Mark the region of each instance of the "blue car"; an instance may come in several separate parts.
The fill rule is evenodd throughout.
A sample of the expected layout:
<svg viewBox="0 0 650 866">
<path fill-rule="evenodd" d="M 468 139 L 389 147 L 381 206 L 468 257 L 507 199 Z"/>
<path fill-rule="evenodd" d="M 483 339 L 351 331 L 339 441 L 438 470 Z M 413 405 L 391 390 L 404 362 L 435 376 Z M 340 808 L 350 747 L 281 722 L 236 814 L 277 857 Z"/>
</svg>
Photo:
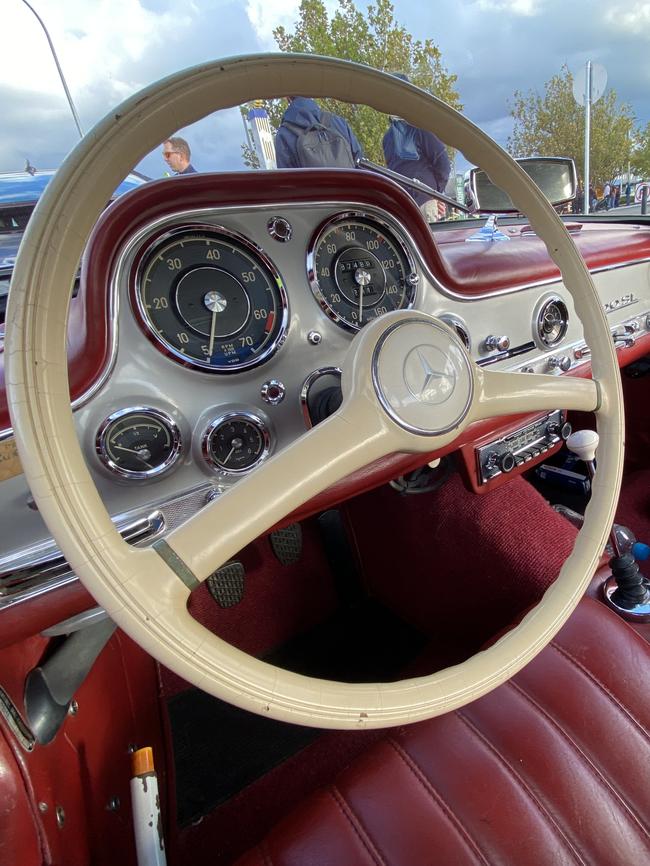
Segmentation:
<svg viewBox="0 0 650 866">
<path fill-rule="evenodd" d="M 28 165 L 25 171 L 0 174 L 0 328 L 4 321 L 10 280 L 19 245 L 30 217 L 40 197 L 55 173 L 54 169 L 38 170 Z M 147 181 L 147 177 L 138 173 L 131 173 L 116 189 L 112 200 L 126 192 L 139 186 Z"/>
</svg>

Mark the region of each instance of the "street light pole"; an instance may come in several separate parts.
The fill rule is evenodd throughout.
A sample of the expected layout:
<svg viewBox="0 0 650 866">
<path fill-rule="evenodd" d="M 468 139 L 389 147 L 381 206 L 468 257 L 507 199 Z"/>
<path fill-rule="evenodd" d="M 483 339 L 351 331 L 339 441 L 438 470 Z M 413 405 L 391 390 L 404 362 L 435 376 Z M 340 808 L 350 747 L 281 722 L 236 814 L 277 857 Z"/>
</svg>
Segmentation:
<svg viewBox="0 0 650 866">
<path fill-rule="evenodd" d="M 43 21 L 35 10 L 27 0 L 21 0 L 30 10 L 38 20 L 45 34 L 61 80 L 80 138 L 83 138 L 83 133 L 78 115 L 69 90 L 60 64 L 53 44 L 48 31 Z"/>
</svg>

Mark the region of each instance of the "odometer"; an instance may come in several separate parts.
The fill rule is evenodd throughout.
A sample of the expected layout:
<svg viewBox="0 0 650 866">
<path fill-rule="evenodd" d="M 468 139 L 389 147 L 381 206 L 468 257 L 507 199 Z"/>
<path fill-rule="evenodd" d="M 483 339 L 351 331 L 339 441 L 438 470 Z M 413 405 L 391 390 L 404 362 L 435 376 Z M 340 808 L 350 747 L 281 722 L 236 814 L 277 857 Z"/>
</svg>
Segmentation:
<svg viewBox="0 0 650 866">
<path fill-rule="evenodd" d="M 350 213 L 338 215 L 321 227 L 310 248 L 308 260 L 308 274 L 312 291 L 323 309 L 336 323 L 350 330 L 358 330 L 369 321 L 392 310 L 408 308 L 413 304 L 418 278 L 413 259 L 405 245 L 390 228 L 374 218 L 361 214 Z"/>
<path fill-rule="evenodd" d="M 216 372 L 246 369 L 262 363 L 277 349 L 283 340 L 287 322 L 286 294 L 280 277 L 268 258 L 246 239 L 222 229 L 182 227 L 156 241 L 145 253 L 137 270 L 134 289 L 136 311 L 148 334 L 157 345 L 181 363 Z"/>
</svg>

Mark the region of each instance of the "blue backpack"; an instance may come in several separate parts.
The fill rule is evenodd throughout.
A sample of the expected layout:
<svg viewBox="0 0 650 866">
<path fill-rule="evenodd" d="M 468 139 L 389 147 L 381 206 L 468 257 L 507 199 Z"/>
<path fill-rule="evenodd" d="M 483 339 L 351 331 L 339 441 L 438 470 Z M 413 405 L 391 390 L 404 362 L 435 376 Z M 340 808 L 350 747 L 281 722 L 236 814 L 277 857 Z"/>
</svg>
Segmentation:
<svg viewBox="0 0 650 866">
<path fill-rule="evenodd" d="M 321 111 L 320 122 L 316 122 L 308 127 L 301 127 L 285 120 L 285 125 L 297 136 L 294 144 L 296 159 L 300 167 L 333 167 L 352 168 L 356 167 L 349 140 L 334 127 L 332 115 L 328 112 Z"/>
<path fill-rule="evenodd" d="M 417 145 L 417 129 L 401 119 L 391 120 L 390 132 L 393 139 L 395 155 L 400 159 L 405 160 L 418 160 L 420 156 Z"/>
</svg>

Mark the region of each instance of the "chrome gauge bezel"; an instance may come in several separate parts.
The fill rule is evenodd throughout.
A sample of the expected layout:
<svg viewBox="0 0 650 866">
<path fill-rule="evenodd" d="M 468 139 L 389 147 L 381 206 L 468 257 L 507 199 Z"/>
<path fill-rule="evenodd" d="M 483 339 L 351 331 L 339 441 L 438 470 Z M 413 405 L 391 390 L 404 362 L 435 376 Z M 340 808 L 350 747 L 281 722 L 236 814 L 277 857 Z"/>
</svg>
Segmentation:
<svg viewBox="0 0 650 866">
<path fill-rule="evenodd" d="M 569 323 L 569 311 L 566 302 L 557 294 L 546 295 L 538 301 L 533 323 L 533 335 L 536 342 L 543 350 L 550 349 L 559 345 L 567 334 Z M 552 303 L 558 306 L 562 315 L 562 323 L 559 333 L 554 339 L 550 340 L 545 337 L 543 333 L 543 322 L 545 312 Z"/>
<path fill-rule="evenodd" d="M 241 476 L 250 472 L 269 456 L 271 449 L 271 435 L 268 425 L 260 416 L 252 412 L 244 410 L 233 410 L 222 414 L 217 417 L 208 425 L 201 438 L 201 453 L 208 466 L 212 471 L 224 476 Z M 243 420 L 254 426 L 261 435 L 263 446 L 259 455 L 253 463 L 241 469 L 226 468 L 213 458 L 210 446 L 210 441 L 216 430 L 224 424 L 235 420 Z"/>
<path fill-rule="evenodd" d="M 186 222 L 149 237 L 140 245 L 133 264 L 129 283 L 131 305 L 139 325 L 147 337 L 161 353 L 186 367 L 213 374 L 224 374 L 237 373 L 260 366 L 273 356 L 285 342 L 289 323 L 288 296 L 284 282 L 276 266 L 265 250 L 245 236 L 222 225 L 200 222 Z M 174 240 L 185 235 L 189 237 L 204 233 L 223 238 L 242 248 L 266 274 L 278 296 L 278 323 L 274 322 L 275 335 L 266 347 L 255 357 L 239 363 L 224 365 L 215 365 L 184 354 L 160 334 L 151 320 L 143 299 L 143 278 L 147 266 L 161 249 Z"/>
<path fill-rule="evenodd" d="M 369 226 L 382 232 L 387 232 L 391 239 L 398 247 L 401 254 L 406 259 L 409 271 L 405 276 L 405 289 L 409 301 L 398 309 L 411 309 L 415 303 L 418 284 L 420 279 L 416 264 L 416 259 L 399 228 L 391 222 L 373 213 L 361 210 L 348 210 L 335 213 L 320 225 L 310 240 L 306 260 L 307 275 L 311 290 L 316 300 L 329 319 L 342 328 L 352 333 L 358 332 L 363 326 L 350 323 L 333 309 L 323 294 L 316 272 L 315 256 L 322 240 L 335 224 L 351 220 L 358 220 L 369 224 Z"/>
<path fill-rule="evenodd" d="M 158 477 L 167 472 L 174 466 L 180 457 L 183 449 L 182 437 L 179 426 L 169 414 L 156 408 L 148 406 L 130 406 L 114 412 L 104 419 L 97 432 L 95 440 L 95 447 L 96 453 L 103 466 L 113 474 L 121 478 L 129 480 L 146 480 Z M 164 462 L 148 470 L 137 471 L 123 468 L 111 458 L 106 442 L 106 438 L 115 422 L 122 420 L 130 415 L 145 416 L 151 417 L 168 431 L 171 441 L 171 450 Z"/>
<path fill-rule="evenodd" d="M 471 353 L 472 345 L 471 335 L 468 327 L 464 320 L 455 314 L 445 312 L 438 315 L 438 318 L 451 328 L 459 338 L 469 353 Z"/>
</svg>

